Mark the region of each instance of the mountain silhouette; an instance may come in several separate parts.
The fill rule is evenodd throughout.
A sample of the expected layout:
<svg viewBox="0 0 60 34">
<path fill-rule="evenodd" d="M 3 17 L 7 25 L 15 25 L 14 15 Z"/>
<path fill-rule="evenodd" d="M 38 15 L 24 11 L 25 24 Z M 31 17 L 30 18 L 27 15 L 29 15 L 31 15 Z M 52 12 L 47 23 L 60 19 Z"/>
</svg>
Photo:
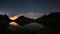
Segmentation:
<svg viewBox="0 0 60 34">
<path fill-rule="evenodd" d="M 41 25 L 41 23 L 45 25 L 48 25 L 52 23 L 59 22 L 60 18 L 60 12 L 53 12 L 47 15 L 43 15 L 42 17 L 36 19 L 35 22 L 40 23 Z"/>
<path fill-rule="evenodd" d="M 55 34 L 60 33 L 59 30 L 60 32 L 60 12 L 53 12 L 47 15 L 45 15 L 35 20 L 36 23 L 39 23 L 45 25 L 45 26 L 46 27 L 41 30 L 40 29 L 40 34 L 43 30 L 43 34 L 46 34 L 44 33 L 49 34 Z"/>
<path fill-rule="evenodd" d="M 11 21 L 11 19 L 9 19 L 9 18 L 6 14 L 4 15 L 0 15 L 0 25 L 8 26 Z"/>
<path fill-rule="evenodd" d="M 33 22 L 34 19 L 31 19 L 24 16 L 22 16 L 18 17 L 15 21 L 17 23 L 22 26 L 23 26 L 29 23 Z"/>
<path fill-rule="evenodd" d="M 46 23 L 45 19 L 48 17 L 45 15 L 43 15 L 43 16 L 36 19 L 35 18 L 35 22 L 40 24 L 47 25 L 44 23 Z"/>
<path fill-rule="evenodd" d="M 9 30 L 8 30 L 7 26 L 9 26 L 9 24 L 11 21 L 7 15 L 6 14 L 4 15 L 0 15 L 0 34 L 4 34 L 2 33 L 7 34 L 5 33 L 9 34 Z"/>
</svg>

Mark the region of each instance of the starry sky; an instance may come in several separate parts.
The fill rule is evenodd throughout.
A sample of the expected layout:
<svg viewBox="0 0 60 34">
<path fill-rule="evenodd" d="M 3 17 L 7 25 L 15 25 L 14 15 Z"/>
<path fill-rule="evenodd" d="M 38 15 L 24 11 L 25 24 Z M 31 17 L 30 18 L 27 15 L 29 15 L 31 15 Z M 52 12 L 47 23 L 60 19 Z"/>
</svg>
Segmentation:
<svg viewBox="0 0 60 34">
<path fill-rule="evenodd" d="M 19 15 L 23 15 L 33 17 L 41 16 L 45 14 L 48 14 L 52 12 L 60 12 L 60 0 L 0 0 L 0 14 L 8 14 L 10 16 Z"/>
</svg>

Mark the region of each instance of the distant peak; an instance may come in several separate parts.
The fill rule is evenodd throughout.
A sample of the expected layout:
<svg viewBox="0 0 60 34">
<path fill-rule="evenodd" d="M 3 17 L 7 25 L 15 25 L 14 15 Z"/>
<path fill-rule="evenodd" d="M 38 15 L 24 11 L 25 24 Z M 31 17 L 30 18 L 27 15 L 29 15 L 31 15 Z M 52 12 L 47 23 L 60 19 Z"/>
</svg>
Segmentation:
<svg viewBox="0 0 60 34">
<path fill-rule="evenodd" d="M 53 15 L 60 15 L 60 12 L 53 12 L 48 15 L 48 16 Z"/>
<path fill-rule="evenodd" d="M 24 16 L 19 16 L 22 17 L 26 17 Z"/>
</svg>

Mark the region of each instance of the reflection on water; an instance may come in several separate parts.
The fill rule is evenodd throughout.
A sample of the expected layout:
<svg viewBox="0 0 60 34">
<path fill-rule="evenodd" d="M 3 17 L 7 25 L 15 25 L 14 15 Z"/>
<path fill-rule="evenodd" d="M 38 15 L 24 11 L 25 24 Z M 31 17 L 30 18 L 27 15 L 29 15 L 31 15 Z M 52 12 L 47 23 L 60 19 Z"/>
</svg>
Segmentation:
<svg viewBox="0 0 60 34">
<path fill-rule="evenodd" d="M 19 25 L 15 22 L 10 22 L 9 24 L 14 26 L 18 26 Z"/>
<path fill-rule="evenodd" d="M 10 20 L 14 20 L 18 18 L 20 16 L 13 16 L 8 18 L 12 19 Z M 8 24 L 15 26 L 19 25 L 15 22 L 11 22 Z"/>
</svg>

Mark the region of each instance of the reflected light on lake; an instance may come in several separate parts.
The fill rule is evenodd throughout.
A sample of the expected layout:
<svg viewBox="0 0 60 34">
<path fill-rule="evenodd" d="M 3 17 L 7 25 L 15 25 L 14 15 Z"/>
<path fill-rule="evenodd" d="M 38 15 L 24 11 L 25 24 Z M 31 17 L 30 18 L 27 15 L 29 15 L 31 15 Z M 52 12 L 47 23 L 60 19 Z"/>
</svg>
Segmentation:
<svg viewBox="0 0 60 34">
<path fill-rule="evenodd" d="M 19 25 L 15 22 L 10 22 L 9 24 L 13 26 L 17 26 Z"/>
</svg>

